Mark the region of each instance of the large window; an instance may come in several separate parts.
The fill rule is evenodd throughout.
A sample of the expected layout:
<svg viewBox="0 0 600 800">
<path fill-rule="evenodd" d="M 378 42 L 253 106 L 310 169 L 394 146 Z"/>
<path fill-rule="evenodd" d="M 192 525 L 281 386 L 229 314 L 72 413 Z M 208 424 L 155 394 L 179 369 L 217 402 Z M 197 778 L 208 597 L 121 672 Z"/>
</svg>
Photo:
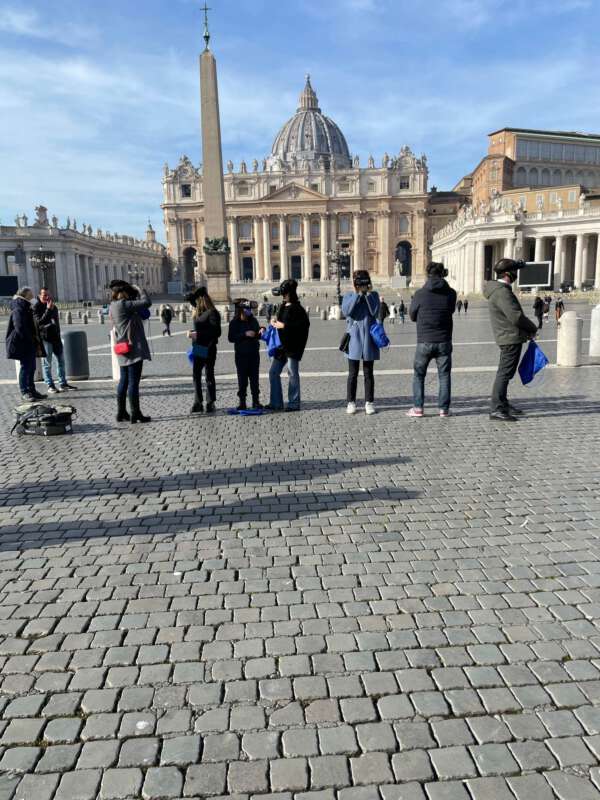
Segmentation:
<svg viewBox="0 0 600 800">
<path fill-rule="evenodd" d="M 243 220 L 240 224 L 240 239 L 252 239 L 252 223 L 248 220 Z"/>
<path fill-rule="evenodd" d="M 410 188 L 410 179 L 407 177 L 401 177 L 399 182 L 399 186 L 400 190 L 405 190 Z"/>
<path fill-rule="evenodd" d="M 525 167 L 520 166 L 516 172 L 515 185 L 518 187 L 527 185 L 527 175 Z"/>
<path fill-rule="evenodd" d="M 181 184 L 180 187 L 180 196 L 183 198 L 191 198 L 192 196 L 192 189 L 191 184 Z"/>
<path fill-rule="evenodd" d="M 350 235 L 351 231 L 351 218 L 348 216 L 339 216 L 339 231 L 340 235 Z"/>
<path fill-rule="evenodd" d="M 376 220 L 373 218 L 369 218 L 367 222 L 367 231 L 368 235 L 374 235 L 376 232 Z"/>
<path fill-rule="evenodd" d="M 277 239 L 279 236 L 279 223 L 277 222 L 272 222 L 271 225 L 271 235 L 272 239 Z"/>
<path fill-rule="evenodd" d="M 238 184 L 237 188 L 238 196 L 248 196 L 249 194 L 249 187 L 247 183 L 245 182 L 241 182 L 243 183 Z"/>
<path fill-rule="evenodd" d="M 315 219 L 311 221 L 311 235 L 314 237 L 318 237 L 320 234 L 320 224 L 319 220 Z"/>
<path fill-rule="evenodd" d="M 295 237 L 299 237 L 301 233 L 301 222 L 300 217 L 291 217 L 289 223 L 289 230 L 290 236 Z"/>
<path fill-rule="evenodd" d="M 183 228 L 183 236 L 185 241 L 192 241 L 194 238 L 193 230 L 193 226 L 191 222 L 185 222 Z"/>
<path fill-rule="evenodd" d="M 407 233 L 409 229 L 409 220 L 407 215 L 401 215 L 398 219 L 398 233 Z"/>
</svg>

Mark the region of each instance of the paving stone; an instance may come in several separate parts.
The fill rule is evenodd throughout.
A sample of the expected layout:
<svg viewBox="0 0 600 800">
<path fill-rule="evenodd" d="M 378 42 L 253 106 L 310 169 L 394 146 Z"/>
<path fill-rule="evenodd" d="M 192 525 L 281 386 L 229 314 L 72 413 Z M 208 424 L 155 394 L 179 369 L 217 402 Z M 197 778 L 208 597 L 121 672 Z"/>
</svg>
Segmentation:
<svg viewBox="0 0 600 800">
<path fill-rule="evenodd" d="M 463 779 L 477 776 L 477 771 L 467 749 L 463 746 L 452 746 L 428 751 L 428 753 L 436 773 L 439 780 L 451 780 L 459 778 Z"/>
<path fill-rule="evenodd" d="M 309 759 L 310 777 L 310 786 L 316 789 L 346 786 L 349 782 L 349 774 L 348 759 L 344 756 L 317 756 Z"/>
<path fill-rule="evenodd" d="M 198 762 L 200 758 L 201 744 L 201 737 L 194 735 L 186 735 L 163 740 L 160 761 L 161 765 L 165 765 L 186 766 Z"/>
<path fill-rule="evenodd" d="M 390 758 L 388 754 L 383 752 L 370 752 L 358 757 L 350 759 L 350 767 L 354 784 L 362 784 L 366 785 L 373 784 L 379 785 L 383 782 L 392 782 L 394 779 L 390 765 Z"/>
<path fill-rule="evenodd" d="M 41 775 L 33 774 L 29 774 L 23 776 L 14 794 L 14 800 L 51 800 L 60 779 L 60 775 L 56 774 L 47 774 Z M 10 797 L 7 791 L 6 797 Z"/>
<path fill-rule="evenodd" d="M 425 792 L 429 800 L 470 800 L 469 794 L 462 783 L 455 781 L 447 781 L 449 782 L 431 783 L 425 784 Z"/>
<path fill-rule="evenodd" d="M 473 800 L 514 800 L 514 796 L 504 778 L 476 778 L 465 781 L 469 792 Z"/>
<path fill-rule="evenodd" d="M 469 750 L 479 772 L 483 776 L 493 776 L 519 774 L 519 768 L 508 747 L 504 744 L 486 744 L 469 747 Z"/>
<path fill-rule="evenodd" d="M 183 785 L 183 778 L 179 770 L 173 766 L 170 767 L 162 766 L 149 768 L 146 773 L 142 790 L 142 797 L 146 800 L 162 800 L 162 798 L 180 798 Z"/>
<path fill-rule="evenodd" d="M 227 777 L 228 788 L 230 793 L 258 793 L 268 791 L 268 761 L 241 762 L 229 762 Z"/>
<path fill-rule="evenodd" d="M 92 769 L 79 769 L 75 771 L 63 773 L 55 795 L 54 796 L 55 800 L 94 800 L 97 798 L 102 774 L 100 770 Z"/>
<path fill-rule="evenodd" d="M 392 755 L 392 767 L 396 780 L 403 782 L 418 781 L 423 782 L 432 779 L 434 776 L 431 763 L 427 752 L 422 750 L 411 750 Z"/>
<path fill-rule="evenodd" d="M 103 772 L 99 797 L 103 800 L 121 800 L 125 798 L 135 797 L 139 797 L 143 778 L 143 772 L 139 769 L 110 769 Z"/>
<path fill-rule="evenodd" d="M 226 764 L 201 764 L 191 766 L 187 769 L 183 793 L 185 797 L 194 796 L 205 796 L 220 795 L 225 791 L 226 779 Z"/>
<path fill-rule="evenodd" d="M 120 745 L 118 741 L 113 740 L 84 742 L 76 765 L 78 770 L 100 768 L 108 768 L 116 765 Z"/>
<path fill-rule="evenodd" d="M 598 795 L 598 791 L 589 780 L 563 772 L 554 771 L 545 773 L 545 777 L 556 796 L 560 800 L 571 800 L 576 797 L 579 800 L 597 800 Z"/>
<path fill-rule="evenodd" d="M 270 773 L 270 782 L 272 791 L 301 791 L 307 788 L 308 784 L 309 776 L 307 760 L 302 758 L 291 758 L 281 759 L 274 757 L 269 763 Z"/>
<path fill-rule="evenodd" d="M 135 738 L 124 741 L 120 750 L 118 764 L 119 767 L 148 767 L 156 764 L 158 756 L 159 746 L 159 739 L 155 738 Z"/>
<path fill-rule="evenodd" d="M 77 761 L 81 747 L 78 743 L 77 745 L 60 745 L 50 746 L 46 748 L 41 758 L 36 765 L 36 772 L 64 772 L 73 769 Z"/>
<path fill-rule="evenodd" d="M 42 749 L 38 747 L 28 747 L 18 746 L 6 749 L 0 759 L 0 772 L 8 772 L 25 773 L 33 770 L 36 764 L 42 755 Z"/>
<path fill-rule="evenodd" d="M 547 781 L 540 774 L 532 774 L 509 777 L 506 779 L 509 786 L 517 799 L 518 800 L 531 800 L 533 797 L 536 800 L 551 800 L 555 797 Z"/>
</svg>

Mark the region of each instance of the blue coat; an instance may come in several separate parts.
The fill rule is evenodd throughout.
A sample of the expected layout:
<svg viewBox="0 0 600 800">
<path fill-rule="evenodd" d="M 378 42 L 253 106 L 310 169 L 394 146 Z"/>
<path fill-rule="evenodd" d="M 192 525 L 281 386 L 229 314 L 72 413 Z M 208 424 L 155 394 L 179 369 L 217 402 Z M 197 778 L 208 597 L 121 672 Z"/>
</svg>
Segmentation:
<svg viewBox="0 0 600 800">
<path fill-rule="evenodd" d="M 11 312 L 6 333 L 6 354 L 8 359 L 23 360 L 34 358 L 37 354 L 45 355 L 37 332 L 31 303 L 18 295 L 10 302 Z"/>
<path fill-rule="evenodd" d="M 342 311 L 347 319 L 347 331 L 350 335 L 349 349 L 346 357 L 352 360 L 380 360 L 380 350 L 372 339 L 369 330 L 372 323 L 377 320 L 380 308 L 380 301 L 378 293 L 373 291 L 366 295 L 354 292 L 347 293 L 342 300 Z"/>
</svg>

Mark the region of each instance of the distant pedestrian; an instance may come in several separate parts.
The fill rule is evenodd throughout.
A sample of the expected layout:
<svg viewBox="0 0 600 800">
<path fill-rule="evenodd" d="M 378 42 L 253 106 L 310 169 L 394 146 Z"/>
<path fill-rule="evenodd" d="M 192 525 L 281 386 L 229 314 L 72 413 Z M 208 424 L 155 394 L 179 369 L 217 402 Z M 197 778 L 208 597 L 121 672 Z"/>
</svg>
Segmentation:
<svg viewBox="0 0 600 800">
<path fill-rule="evenodd" d="M 160 307 L 160 315 L 163 326 L 162 336 L 166 335 L 171 336 L 171 332 L 170 328 L 173 317 L 173 310 L 171 306 L 167 304 L 162 304 Z"/>
<path fill-rule="evenodd" d="M 235 301 L 235 317 L 229 322 L 228 340 L 234 344 L 235 360 L 238 382 L 238 395 L 239 401 L 237 411 L 247 410 L 247 392 L 249 383 L 252 400 L 252 408 L 257 409 L 263 408 L 260 402 L 259 376 L 260 354 L 259 324 L 252 310 L 258 305 L 245 298 L 241 298 Z"/>
<path fill-rule="evenodd" d="M 402 324 L 406 323 L 405 322 L 406 308 L 404 301 L 401 297 L 398 307 L 398 315 L 400 319 Z"/>
<path fill-rule="evenodd" d="M 395 304 L 391 303 L 389 307 L 389 319 L 391 324 L 395 324 L 395 319 L 397 315 L 397 309 Z"/>
<path fill-rule="evenodd" d="M 558 297 L 555 302 L 555 315 L 556 321 L 558 324 L 564 312 L 565 307 L 564 302 L 561 297 Z"/>
<path fill-rule="evenodd" d="M 291 278 L 280 283 L 279 291 L 283 301 L 272 324 L 278 331 L 281 342 L 281 349 L 273 358 L 269 372 L 270 394 L 269 409 L 273 411 L 283 411 L 284 403 L 281 376 L 284 367 L 287 367 L 288 377 L 288 402 L 285 412 L 295 412 L 300 410 L 301 398 L 300 375 L 299 368 L 309 336 L 310 320 L 297 295 L 297 282 Z"/>
<path fill-rule="evenodd" d="M 46 399 L 46 396 L 36 391 L 35 384 L 36 357 L 45 357 L 45 351 L 36 324 L 31 303 L 34 296 L 32 291 L 29 287 L 25 286 L 17 291 L 10 303 L 11 312 L 6 332 L 6 355 L 8 359 L 20 361 L 18 381 L 22 399 L 28 402 Z"/>
<path fill-rule="evenodd" d="M 509 383 L 516 373 L 520 358 L 523 344 L 536 336 L 537 326 L 524 315 L 522 308 L 512 289 L 512 285 L 517 279 L 519 270 L 524 266 L 524 262 L 506 258 L 498 260 L 494 268 L 496 280 L 488 281 L 484 287 L 484 295 L 488 302 L 491 324 L 496 342 L 500 349 L 500 359 L 491 397 L 490 420 L 515 422 L 520 411 L 509 402 L 507 394 Z"/>
<path fill-rule="evenodd" d="M 466 297 L 463 301 L 463 308 L 465 316 L 467 315 L 469 304 L 469 302 L 467 298 Z"/>
<path fill-rule="evenodd" d="M 540 296 L 536 296 L 533 305 L 534 314 L 538 321 L 538 330 L 542 330 L 543 323 L 544 303 Z"/>
<path fill-rule="evenodd" d="M 380 301 L 380 306 L 378 318 L 382 324 L 386 318 L 390 315 L 390 310 L 388 305 L 385 301 L 383 296 L 381 296 Z"/>
<path fill-rule="evenodd" d="M 344 295 L 342 302 L 342 311 L 347 321 L 345 355 L 348 361 L 347 398 L 347 414 L 356 414 L 356 400 L 358 377 L 361 360 L 363 365 L 365 400 L 365 414 L 370 415 L 375 413 L 374 396 L 374 361 L 380 359 L 380 351 L 370 334 L 370 326 L 379 319 L 380 301 L 378 293 L 372 290 L 371 279 L 368 270 L 358 270 L 353 273 L 354 291 Z"/>
<path fill-rule="evenodd" d="M 114 327 L 116 345 L 122 352 L 116 354 L 120 370 L 120 378 L 117 389 L 117 422 L 129 421 L 133 424 L 150 422 L 151 418 L 142 414 L 140 407 L 139 390 L 144 360 L 152 360 L 143 325 L 143 318 L 147 318 L 152 303 L 146 291 L 121 280 L 113 280 L 109 285 L 112 295 L 110 314 Z M 130 415 L 126 410 L 126 397 L 129 397 Z"/>
<path fill-rule="evenodd" d="M 449 417 L 451 400 L 451 382 L 453 315 L 457 305 L 457 298 L 455 290 L 451 288 L 445 279 L 448 273 L 442 263 L 430 262 L 426 269 L 428 278 L 424 286 L 416 292 L 412 300 L 409 314 L 412 321 L 417 323 L 417 344 L 414 361 L 413 392 L 413 407 L 407 412 L 407 416 L 416 417 L 424 417 L 424 387 L 427 370 L 431 360 L 435 359 L 438 372 L 438 408 L 440 417 Z"/>
<path fill-rule="evenodd" d="M 215 411 L 216 394 L 215 365 L 217 354 L 217 344 L 221 334 L 221 317 L 207 291 L 205 287 L 200 287 L 196 294 L 196 305 L 193 315 L 194 330 L 188 332 L 188 338 L 192 339 L 193 378 L 195 391 L 195 395 L 191 413 L 200 413 L 204 410 L 202 386 L 202 373 L 205 373 L 208 401 L 206 405 L 206 412 L 211 413 Z"/>
<path fill-rule="evenodd" d="M 462 308 L 463 304 L 461 299 L 458 299 L 456 305 L 456 309 L 458 314 L 460 315 Z"/>
<path fill-rule="evenodd" d="M 47 287 L 43 287 L 40 291 L 38 298 L 32 305 L 32 309 L 40 336 L 43 342 L 45 353 L 45 357 L 42 362 L 44 380 L 48 387 L 48 394 L 56 394 L 62 391 L 74 390 L 76 388 L 67 382 L 63 347 L 61 336 L 59 312 Z M 55 385 L 52 373 L 53 356 L 56 361 L 59 385 Z"/>
<path fill-rule="evenodd" d="M 552 301 L 552 298 L 546 295 L 543 300 L 543 318 L 546 323 L 549 319 L 550 305 Z"/>
</svg>

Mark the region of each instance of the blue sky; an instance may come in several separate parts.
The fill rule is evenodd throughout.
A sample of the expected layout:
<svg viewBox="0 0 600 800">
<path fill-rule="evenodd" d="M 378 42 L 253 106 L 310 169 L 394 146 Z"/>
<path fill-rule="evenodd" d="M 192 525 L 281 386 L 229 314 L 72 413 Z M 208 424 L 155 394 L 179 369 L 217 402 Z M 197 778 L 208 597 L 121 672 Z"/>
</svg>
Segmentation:
<svg viewBox="0 0 600 800">
<path fill-rule="evenodd" d="M 368 155 L 396 154 L 404 143 L 429 156 L 430 184 L 448 189 L 477 163 L 486 150 L 486 133 L 505 125 L 600 132 L 600 59 L 596 42 L 600 25 L 600 0 L 327 0 L 210 0 L 212 48 L 218 58 L 224 159 L 260 158 L 268 153 L 277 130 L 295 110 L 306 72 L 310 72 L 323 111 L 337 121 L 363 165 Z M 183 153 L 200 163 L 198 55 L 203 45 L 201 3 L 190 0 L 27 0 L 1 0 L 0 15 L 0 221 L 11 225 L 16 213 L 29 213 L 40 202 L 63 220 L 68 216 L 113 232 L 142 235 L 149 216 L 162 238 L 160 179 L 165 160 L 174 166 Z"/>
</svg>

